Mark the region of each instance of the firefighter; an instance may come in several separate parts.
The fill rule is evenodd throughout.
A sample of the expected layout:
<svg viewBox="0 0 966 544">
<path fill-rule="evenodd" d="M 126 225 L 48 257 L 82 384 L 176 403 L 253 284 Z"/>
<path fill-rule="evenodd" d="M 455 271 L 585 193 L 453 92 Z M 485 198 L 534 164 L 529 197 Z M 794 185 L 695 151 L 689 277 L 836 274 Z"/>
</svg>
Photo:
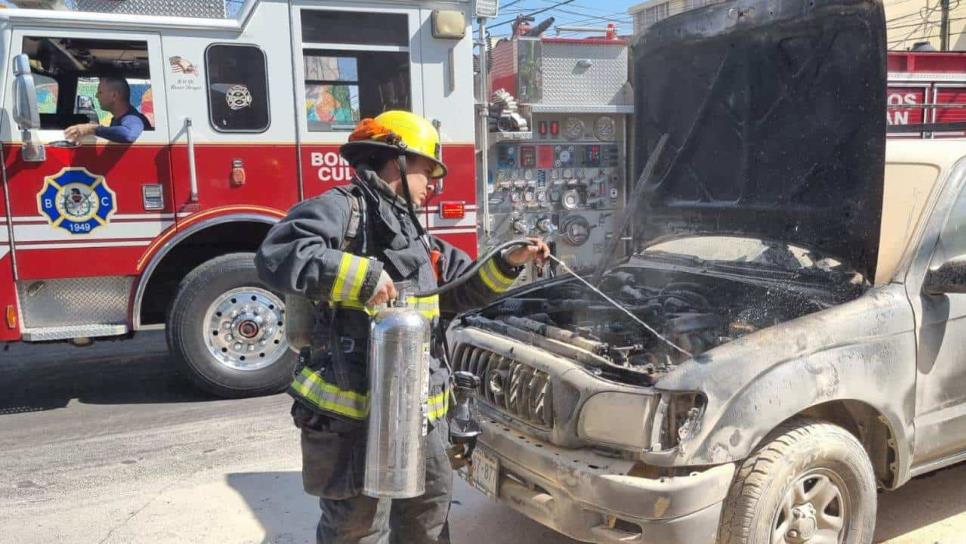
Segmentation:
<svg viewBox="0 0 966 544">
<path fill-rule="evenodd" d="M 284 220 L 270 230 L 256 257 L 259 274 L 266 283 L 281 292 L 303 296 L 318 301 L 311 346 L 301 351 L 301 364 L 289 391 L 295 399 L 291 414 L 301 431 L 304 491 L 320 498 L 321 515 L 316 536 L 320 543 L 449 543 L 447 519 L 452 491 L 452 473 L 447 455 L 448 374 L 434 351 L 431 368 L 428 416 L 426 494 L 414 499 L 376 499 L 362 495 L 368 407 L 367 345 L 372 308 L 400 296 L 393 282 L 411 282 L 408 302 L 438 325 L 440 317 L 481 305 L 508 289 L 525 264 L 535 260 L 542 263 L 550 254 L 546 244 L 536 239 L 531 246 L 507 250 L 491 259 L 463 287 L 437 297 L 416 298 L 411 294 L 428 290 L 457 278 L 474 263 L 465 253 L 437 238 L 426 236 L 412 211 L 427 198 L 430 180 L 445 177 L 438 132 L 428 120 L 408 112 L 390 111 L 360 123 L 340 151 L 357 172 L 350 186 L 337 188 L 295 206 Z"/>
<path fill-rule="evenodd" d="M 92 135 L 100 137 L 112 142 L 130 144 L 135 142 L 140 136 L 144 130 L 151 130 L 150 121 L 130 103 L 131 93 L 130 85 L 124 78 L 105 76 L 100 79 L 96 94 L 100 107 L 113 115 L 109 128 L 96 123 L 88 123 L 70 126 L 64 132 L 66 140 L 78 142 L 83 138 Z"/>
</svg>

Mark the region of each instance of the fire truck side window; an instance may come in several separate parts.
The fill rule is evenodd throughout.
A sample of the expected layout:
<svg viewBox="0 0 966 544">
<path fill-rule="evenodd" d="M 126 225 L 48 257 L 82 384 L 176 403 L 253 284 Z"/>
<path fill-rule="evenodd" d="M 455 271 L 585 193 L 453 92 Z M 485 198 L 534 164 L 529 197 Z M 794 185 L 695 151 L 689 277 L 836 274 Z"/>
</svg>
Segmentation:
<svg viewBox="0 0 966 544">
<path fill-rule="evenodd" d="M 301 16 L 305 81 L 305 102 L 307 127 L 310 132 L 327 132 L 350 131 L 361 118 L 374 117 L 389 109 L 411 110 L 411 84 L 408 16 L 404 14 L 338 11 L 330 10 L 303 10 Z"/>
<path fill-rule="evenodd" d="M 358 12 L 326 10 L 307 10 L 302 12 L 302 40 L 306 43 L 344 44 L 359 45 L 382 45 L 409 46 L 409 34 L 407 16 L 403 14 Z"/>
<path fill-rule="evenodd" d="M 308 129 L 313 132 L 330 131 L 351 131 L 361 118 L 374 117 L 386 110 L 394 109 L 411 110 L 409 59 L 408 53 L 323 50 L 304 50 L 305 74 L 306 112 Z"/>
<path fill-rule="evenodd" d="M 248 45 L 231 45 L 215 44 L 208 47 L 206 54 L 210 122 L 214 129 L 220 132 L 242 132 L 257 133 L 266 131 L 270 123 L 266 62 L 265 55 L 259 47 Z"/>
<path fill-rule="evenodd" d="M 131 104 L 147 117 L 154 124 L 154 114 L 147 43 L 142 41 L 68 38 L 24 37 L 22 51 L 29 56 L 34 74 L 42 130 L 61 130 L 78 123 L 93 122 L 110 125 L 111 114 L 101 108 L 95 94 L 101 76 L 121 77 L 127 80 L 131 88 Z M 144 128 L 153 131 L 153 125 Z"/>
</svg>

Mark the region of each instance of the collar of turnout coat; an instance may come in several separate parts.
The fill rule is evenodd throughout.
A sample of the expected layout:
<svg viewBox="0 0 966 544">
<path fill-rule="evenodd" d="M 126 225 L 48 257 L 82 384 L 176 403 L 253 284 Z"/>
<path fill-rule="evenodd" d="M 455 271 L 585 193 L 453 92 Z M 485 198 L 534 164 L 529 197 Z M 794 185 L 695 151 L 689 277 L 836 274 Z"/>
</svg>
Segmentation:
<svg viewBox="0 0 966 544">
<path fill-rule="evenodd" d="M 380 195 L 394 205 L 400 208 L 404 211 L 408 210 L 407 204 L 404 198 L 396 194 L 389 184 L 385 181 L 372 169 L 366 165 L 360 164 L 356 170 L 358 176 L 362 182 L 370 187 L 375 188 Z"/>
</svg>

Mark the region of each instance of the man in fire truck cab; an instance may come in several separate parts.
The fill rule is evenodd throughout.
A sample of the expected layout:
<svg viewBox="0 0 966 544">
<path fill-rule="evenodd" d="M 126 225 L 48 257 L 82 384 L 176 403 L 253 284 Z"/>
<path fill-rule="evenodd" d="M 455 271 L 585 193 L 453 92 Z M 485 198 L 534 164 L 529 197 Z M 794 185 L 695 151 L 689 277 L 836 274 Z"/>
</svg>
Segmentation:
<svg viewBox="0 0 966 544">
<path fill-rule="evenodd" d="M 481 305 L 508 289 L 525 264 L 535 260 L 542 262 L 550 255 L 546 244 L 536 239 L 532 245 L 504 251 L 485 263 L 465 285 L 439 296 L 419 298 L 411 295 L 454 280 L 474 264 L 466 254 L 441 240 L 426 235 L 413 210 L 428 196 L 430 180 L 446 176 L 437 129 L 427 120 L 410 112 L 390 111 L 360 123 L 341 150 L 342 156 L 357 170 L 351 186 L 334 188 L 318 197 L 298 204 L 270 231 L 255 258 L 260 277 L 270 286 L 287 294 L 304 296 L 316 302 L 316 323 L 310 346 L 301 350 L 300 367 L 289 391 L 295 399 L 291 414 L 301 431 L 304 490 L 320 498 L 321 516 L 317 531 L 318 542 L 331 544 L 404 542 L 408 544 L 449 543 L 447 520 L 452 490 L 452 473 L 447 453 L 448 373 L 435 356 L 431 364 L 429 400 L 425 409 L 429 430 L 426 440 L 426 494 L 412 499 L 377 499 L 362 495 L 369 403 L 367 354 L 370 319 L 375 307 L 400 296 L 393 282 L 407 281 L 413 288 L 406 301 L 434 322 L 434 345 L 439 346 L 439 318 Z"/>
<path fill-rule="evenodd" d="M 101 108 L 111 113 L 112 117 L 110 126 L 106 127 L 96 123 L 88 123 L 69 126 L 64 132 L 66 139 L 77 143 L 86 136 L 95 135 L 112 142 L 132 144 L 136 141 L 143 131 L 151 127 L 149 120 L 130 103 L 131 90 L 127 81 L 119 77 L 103 77 L 99 80 L 96 96 Z"/>
</svg>

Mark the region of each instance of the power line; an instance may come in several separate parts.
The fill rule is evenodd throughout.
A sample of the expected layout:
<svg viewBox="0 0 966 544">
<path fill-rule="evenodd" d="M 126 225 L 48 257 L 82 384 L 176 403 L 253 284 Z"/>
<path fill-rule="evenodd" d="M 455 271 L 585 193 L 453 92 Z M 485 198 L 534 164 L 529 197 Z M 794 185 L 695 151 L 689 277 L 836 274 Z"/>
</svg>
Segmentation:
<svg viewBox="0 0 966 544">
<path fill-rule="evenodd" d="M 913 28 L 923 26 L 936 26 L 940 25 L 940 21 L 930 21 L 919 23 L 900 26 L 890 27 L 889 26 L 888 30 L 898 30 L 906 28 Z M 955 22 L 959 21 L 966 20 L 966 17 L 957 17 L 955 18 L 950 18 L 948 22 Z"/>
<path fill-rule="evenodd" d="M 561 6 L 573 3 L 573 2 L 577 0 L 561 0 L 553 5 L 527 14 L 528 18 L 554 9 Z M 504 25 L 509 24 L 515 21 L 517 17 L 513 17 L 515 18 L 505 20 L 500 22 L 493 25 L 488 26 L 488 29 L 496 28 Z"/>
</svg>

